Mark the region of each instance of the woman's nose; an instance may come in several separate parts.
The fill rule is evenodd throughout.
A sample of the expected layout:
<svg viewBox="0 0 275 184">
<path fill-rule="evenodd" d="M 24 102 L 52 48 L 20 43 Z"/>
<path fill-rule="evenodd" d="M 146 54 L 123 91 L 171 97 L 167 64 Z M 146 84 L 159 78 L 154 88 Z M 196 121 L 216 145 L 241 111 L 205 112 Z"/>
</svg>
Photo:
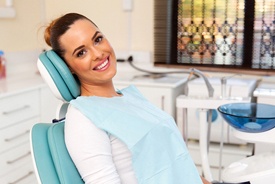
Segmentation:
<svg viewBox="0 0 275 184">
<path fill-rule="evenodd" d="M 101 49 L 96 47 L 93 47 L 92 50 L 92 58 L 94 61 L 99 60 L 101 60 L 103 57 L 103 53 Z"/>
</svg>

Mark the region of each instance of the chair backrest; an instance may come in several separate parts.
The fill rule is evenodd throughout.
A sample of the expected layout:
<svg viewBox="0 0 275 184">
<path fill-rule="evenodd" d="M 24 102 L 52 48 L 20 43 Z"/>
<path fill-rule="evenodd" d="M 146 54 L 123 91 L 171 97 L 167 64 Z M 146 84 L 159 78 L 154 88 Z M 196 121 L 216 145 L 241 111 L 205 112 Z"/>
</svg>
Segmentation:
<svg viewBox="0 0 275 184">
<path fill-rule="evenodd" d="M 31 130 L 30 138 L 33 161 L 38 182 L 44 184 L 84 184 L 67 150 L 64 139 L 64 126 L 65 120 L 55 123 L 38 123 L 33 126 Z M 80 89 L 78 81 L 74 77 L 65 63 L 53 50 L 40 54 L 37 64 L 40 73 L 45 82 L 46 82 L 55 96 L 65 103 L 59 108 L 58 117 L 52 117 L 59 120 L 64 118 L 67 110 L 68 102 L 80 95 Z"/>
<path fill-rule="evenodd" d="M 40 123 L 36 124 L 32 127 L 31 134 L 31 140 L 32 154 L 34 162 L 37 179 L 39 180 L 39 183 L 46 184 L 82 184 L 84 183 L 68 153 L 65 143 L 64 138 L 64 121 L 57 123 Z"/>
</svg>

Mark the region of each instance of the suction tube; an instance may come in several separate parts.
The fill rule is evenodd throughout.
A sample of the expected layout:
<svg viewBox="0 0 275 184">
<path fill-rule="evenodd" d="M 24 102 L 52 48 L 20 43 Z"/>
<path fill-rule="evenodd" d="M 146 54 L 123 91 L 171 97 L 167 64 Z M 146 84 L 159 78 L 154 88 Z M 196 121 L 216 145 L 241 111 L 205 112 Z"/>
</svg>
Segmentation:
<svg viewBox="0 0 275 184">
<path fill-rule="evenodd" d="M 192 74 L 193 76 L 193 73 L 198 75 L 203 78 L 207 87 L 208 91 L 208 93 L 209 97 L 213 97 L 214 91 L 214 89 L 207 78 L 206 77 L 202 72 L 194 68 L 192 68 L 190 69 L 190 73 L 189 78 Z"/>
</svg>

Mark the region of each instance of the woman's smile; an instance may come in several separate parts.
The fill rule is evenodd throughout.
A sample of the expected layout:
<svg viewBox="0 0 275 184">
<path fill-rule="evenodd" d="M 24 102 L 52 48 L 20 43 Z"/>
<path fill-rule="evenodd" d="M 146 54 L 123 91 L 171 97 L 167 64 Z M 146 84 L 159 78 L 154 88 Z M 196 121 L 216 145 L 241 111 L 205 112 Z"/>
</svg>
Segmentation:
<svg viewBox="0 0 275 184">
<path fill-rule="evenodd" d="M 105 71 L 110 65 L 109 57 L 107 58 L 103 61 L 99 63 L 96 67 L 93 68 L 93 70 L 100 71 Z"/>
</svg>

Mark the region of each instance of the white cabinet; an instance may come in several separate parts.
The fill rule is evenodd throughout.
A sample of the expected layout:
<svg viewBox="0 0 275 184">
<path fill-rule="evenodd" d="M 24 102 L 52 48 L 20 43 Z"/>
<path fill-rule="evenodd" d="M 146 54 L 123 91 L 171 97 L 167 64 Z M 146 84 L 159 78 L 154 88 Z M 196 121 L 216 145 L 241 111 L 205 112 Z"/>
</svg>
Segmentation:
<svg viewBox="0 0 275 184">
<path fill-rule="evenodd" d="M 4 96 L 0 100 L 0 166 L 0 184 L 9 184 L 26 183 L 28 180 L 28 183 L 34 183 L 36 182 L 32 165 L 30 148 L 29 139 L 29 133 L 31 126 L 39 121 L 40 111 L 39 94 L 39 90 L 35 89 L 36 90 L 31 90 Z"/>
<path fill-rule="evenodd" d="M 44 122 L 50 123 L 55 117 L 56 108 L 59 102 L 46 85 L 39 84 L 31 88 L 15 91 L 0 96 L 0 184 L 33 184 L 37 183 L 33 167 L 33 162 L 31 158 L 31 154 L 29 137 L 30 129 L 35 123 Z"/>
<path fill-rule="evenodd" d="M 114 83 L 116 88 L 121 89 L 129 86 L 130 85 L 135 85 L 145 97 L 146 98 L 151 102 L 158 107 L 171 115 L 175 118 L 176 116 L 176 104 L 175 106 L 177 96 L 184 93 L 186 78 L 180 77 L 170 76 L 166 76 L 159 78 L 155 79 L 149 78 L 135 78 L 129 79 L 129 75 L 127 80 L 125 76 L 125 78 L 120 78 L 115 80 Z"/>
</svg>

